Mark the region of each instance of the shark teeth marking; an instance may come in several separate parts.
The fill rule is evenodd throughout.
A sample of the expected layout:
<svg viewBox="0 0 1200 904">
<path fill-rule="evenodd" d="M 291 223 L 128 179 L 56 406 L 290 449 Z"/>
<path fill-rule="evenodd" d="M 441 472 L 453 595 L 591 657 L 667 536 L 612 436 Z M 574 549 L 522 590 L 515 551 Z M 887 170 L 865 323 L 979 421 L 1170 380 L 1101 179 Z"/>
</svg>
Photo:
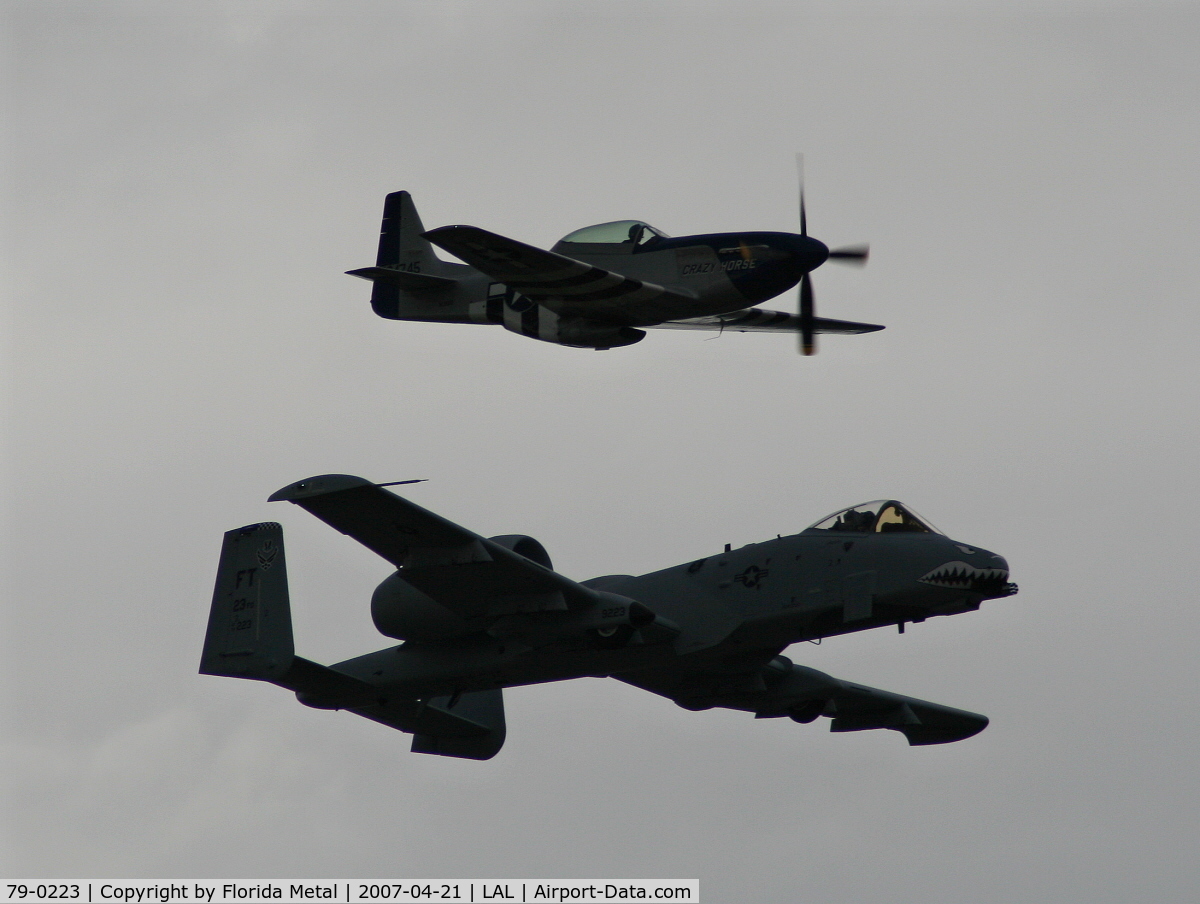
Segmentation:
<svg viewBox="0 0 1200 904">
<path fill-rule="evenodd" d="M 1006 585 L 1008 578 L 1008 570 L 996 568 L 978 568 L 962 561 L 951 561 L 940 566 L 918 579 L 920 582 L 947 588 L 984 591 L 1002 588 Z"/>
</svg>

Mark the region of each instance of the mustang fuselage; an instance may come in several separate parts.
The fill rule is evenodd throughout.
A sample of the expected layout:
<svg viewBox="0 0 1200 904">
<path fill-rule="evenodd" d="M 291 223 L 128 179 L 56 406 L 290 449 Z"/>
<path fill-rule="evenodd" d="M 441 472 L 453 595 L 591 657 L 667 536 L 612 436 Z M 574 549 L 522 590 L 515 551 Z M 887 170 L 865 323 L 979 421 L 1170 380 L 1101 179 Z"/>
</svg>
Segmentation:
<svg viewBox="0 0 1200 904">
<path fill-rule="evenodd" d="M 825 244 L 805 235 L 760 231 L 669 237 L 648 224 L 633 220 L 601 224 L 572 232 L 547 251 L 473 226 L 447 226 L 425 232 L 408 192 L 396 192 L 387 196 L 376 265 L 348 272 L 373 282 L 372 305 L 378 316 L 398 320 L 497 324 L 527 337 L 569 346 L 603 349 L 640 342 L 646 328 L 798 332 L 802 321 L 795 315 L 752 307 L 786 292 L 832 255 Z M 882 326 L 812 317 L 810 326 L 815 333 L 860 333 L 878 330 Z M 465 261 L 465 265 L 441 260 L 433 251 L 435 245 Z M 866 251 L 837 251 L 832 256 L 864 259 Z"/>
</svg>

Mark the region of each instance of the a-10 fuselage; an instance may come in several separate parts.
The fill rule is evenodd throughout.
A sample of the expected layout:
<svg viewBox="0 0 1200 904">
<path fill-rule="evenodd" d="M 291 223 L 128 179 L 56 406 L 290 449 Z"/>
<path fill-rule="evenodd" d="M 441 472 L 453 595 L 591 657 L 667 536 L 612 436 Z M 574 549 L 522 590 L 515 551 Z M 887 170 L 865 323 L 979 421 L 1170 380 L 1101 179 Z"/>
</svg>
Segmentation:
<svg viewBox="0 0 1200 904">
<path fill-rule="evenodd" d="M 1004 558 L 946 538 L 898 502 L 883 500 L 841 511 L 796 535 L 742 547 L 640 576 L 608 575 L 580 583 L 555 572 L 542 543 L 523 534 L 484 538 L 361 477 L 333 474 L 304 479 L 272 494 L 272 501 L 292 501 L 398 568 L 375 589 L 370 608 L 377 629 L 404 643 L 327 667 L 294 654 L 282 525 L 267 521 L 226 532 L 199 671 L 206 674 L 266 681 L 288 689 L 309 707 L 348 711 L 412 735 L 414 752 L 479 759 L 494 757 L 505 740 L 502 688 L 588 676 L 611 676 L 695 710 L 720 706 L 805 723 L 824 715 L 835 732 L 887 729 L 902 732 L 911 745 L 943 744 L 974 736 L 989 724 L 983 715 L 835 678 L 780 655 L 792 643 L 973 610 L 984 600 L 1014 594 Z"/>
<path fill-rule="evenodd" d="M 629 642 L 633 626 L 610 629 L 609 635 L 571 630 L 572 616 L 565 612 L 558 627 L 549 613 L 494 619 L 485 630 L 438 640 L 412 641 L 334 665 L 334 669 L 405 696 L 421 697 L 590 676 L 610 676 L 668 696 L 690 708 L 737 705 L 713 675 L 756 676 L 790 644 L 883 626 L 899 625 L 976 609 L 983 600 L 1012 594 L 1006 560 L 986 550 L 961 544 L 928 528 L 896 502 L 869 504 L 843 512 L 802 533 L 742 547 L 641 576 L 612 575 L 583 582 L 585 586 L 613 595 L 614 608 L 632 599 L 679 630 L 668 642 Z M 378 626 L 387 631 L 385 612 L 397 606 L 411 606 L 414 594 L 401 569 L 380 585 L 372 605 Z"/>
</svg>

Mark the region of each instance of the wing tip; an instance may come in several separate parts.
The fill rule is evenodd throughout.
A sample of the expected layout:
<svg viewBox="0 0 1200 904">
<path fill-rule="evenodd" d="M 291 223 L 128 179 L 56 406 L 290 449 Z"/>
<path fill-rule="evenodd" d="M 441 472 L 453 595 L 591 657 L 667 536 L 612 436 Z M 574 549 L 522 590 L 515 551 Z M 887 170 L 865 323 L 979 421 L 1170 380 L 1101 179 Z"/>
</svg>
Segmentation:
<svg viewBox="0 0 1200 904">
<path fill-rule="evenodd" d="M 974 718 L 970 720 L 964 719 L 957 725 L 946 725 L 928 726 L 922 725 L 906 726 L 899 729 L 905 736 L 910 746 L 929 746 L 956 742 L 975 736 L 988 727 L 990 719 L 973 713 Z"/>
<path fill-rule="evenodd" d="M 311 477 L 291 484 L 271 494 L 267 501 L 289 501 L 296 502 L 300 500 L 364 486 L 375 486 L 372 482 L 360 477 L 340 474 L 328 474 Z"/>
</svg>

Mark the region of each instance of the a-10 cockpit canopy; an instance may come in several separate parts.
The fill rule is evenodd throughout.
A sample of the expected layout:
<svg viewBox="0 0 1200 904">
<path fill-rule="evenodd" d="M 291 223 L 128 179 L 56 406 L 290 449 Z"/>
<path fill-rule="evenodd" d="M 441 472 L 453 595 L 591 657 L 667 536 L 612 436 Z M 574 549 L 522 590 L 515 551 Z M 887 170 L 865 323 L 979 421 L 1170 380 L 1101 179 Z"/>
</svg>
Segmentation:
<svg viewBox="0 0 1200 904">
<path fill-rule="evenodd" d="M 582 244 L 625 244 L 631 247 L 645 245 L 656 238 L 666 238 L 666 234 L 644 222 L 633 220 L 622 220 L 590 226 L 574 231 L 561 239 L 559 243 Z"/>
<path fill-rule="evenodd" d="M 895 500 L 878 500 L 842 510 L 809 527 L 807 531 L 824 531 L 844 533 L 942 533 L 927 521 L 917 516 L 910 510 Z"/>
</svg>

